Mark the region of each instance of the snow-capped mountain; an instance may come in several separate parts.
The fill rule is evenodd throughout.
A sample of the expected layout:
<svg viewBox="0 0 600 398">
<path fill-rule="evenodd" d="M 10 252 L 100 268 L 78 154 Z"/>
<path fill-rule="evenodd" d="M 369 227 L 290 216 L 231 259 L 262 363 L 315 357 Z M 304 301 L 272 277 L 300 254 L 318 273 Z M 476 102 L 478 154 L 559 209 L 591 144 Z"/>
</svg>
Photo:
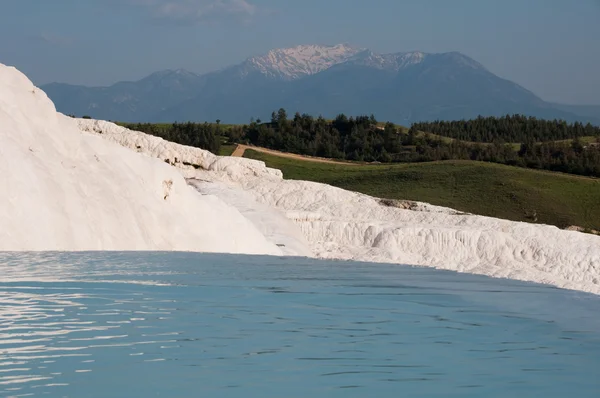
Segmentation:
<svg viewBox="0 0 600 398">
<path fill-rule="evenodd" d="M 419 51 L 387 54 L 379 54 L 367 49 L 350 46 L 345 43 L 333 46 L 303 45 L 290 48 L 276 49 L 270 51 L 264 55 L 249 58 L 243 63 L 235 67 L 239 69 L 242 76 L 246 76 L 252 72 L 259 72 L 267 77 L 289 80 L 293 80 L 316 74 L 326 70 L 336 65 L 348 63 L 381 69 L 397 71 L 424 61 L 428 54 Z"/>
<path fill-rule="evenodd" d="M 493 74 L 477 61 L 459 52 L 437 53 L 426 53 L 418 51 L 381 54 L 370 50 L 345 44 L 333 45 L 306 45 L 277 49 L 214 72 L 200 75 L 180 69 L 157 72 L 135 82 L 121 82 L 109 87 L 87 87 L 53 83 L 42 87 L 55 103 L 59 111 L 79 116 L 89 115 L 95 118 L 132 122 L 211 121 L 218 119 L 232 123 L 247 123 L 252 118 L 266 120 L 272 112 L 282 107 L 292 114 L 296 112 L 335 117 L 338 113 L 355 114 L 374 114 L 379 119 L 407 125 L 416 121 L 460 119 L 516 113 L 551 119 L 557 118 L 600 124 L 600 120 L 583 108 L 579 114 L 574 108 L 567 109 L 546 102 L 521 86 Z"/>
<path fill-rule="evenodd" d="M 357 54 L 365 50 L 344 44 L 331 46 L 313 45 L 302 45 L 290 48 L 276 49 L 270 51 L 264 55 L 249 58 L 244 63 L 239 66 L 243 73 L 247 73 L 250 71 L 258 71 L 266 76 L 290 80 L 296 79 L 321 72 L 337 64 L 345 62 L 351 59 Z"/>
</svg>

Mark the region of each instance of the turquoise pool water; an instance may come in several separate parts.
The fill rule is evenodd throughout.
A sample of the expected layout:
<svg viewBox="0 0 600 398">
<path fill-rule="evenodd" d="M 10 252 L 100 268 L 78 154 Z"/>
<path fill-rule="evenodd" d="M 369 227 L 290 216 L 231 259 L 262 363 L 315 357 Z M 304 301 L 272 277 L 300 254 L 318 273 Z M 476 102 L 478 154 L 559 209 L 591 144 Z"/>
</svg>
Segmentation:
<svg viewBox="0 0 600 398">
<path fill-rule="evenodd" d="M 600 299 L 596 296 L 539 285 L 427 269 L 390 265 L 317 261 L 308 259 L 177 253 L 0 253 L 0 396 L 89 397 L 573 397 L 600 397 Z"/>
</svg>

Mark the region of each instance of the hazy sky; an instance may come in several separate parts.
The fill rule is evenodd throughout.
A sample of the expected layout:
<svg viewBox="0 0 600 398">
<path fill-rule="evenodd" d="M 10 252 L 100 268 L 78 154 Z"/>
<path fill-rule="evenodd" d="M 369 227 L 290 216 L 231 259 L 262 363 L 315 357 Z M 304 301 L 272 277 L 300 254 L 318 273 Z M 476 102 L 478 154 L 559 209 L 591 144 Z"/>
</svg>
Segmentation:
<svg viewBox="0 0 600 398">
<path fill-rule="evenodd" d="M 38 84 L 55 81 L 91 85 L 106 85 L 121 80 L 135 80 L 157 70 L 183 68 L 200 73 L 218 69 L 274 48 L 313 43 L 326 44 L 348 43 L 380 52 L 392 52 L 418 50 L 429 52 L 460 51 L 474 58 L 496 74 L 521 84 L 547 100 L 583 104 L 600 104 L 600 0 L 0 0 L 0 62 L 16 66 Z"/>
</svg>

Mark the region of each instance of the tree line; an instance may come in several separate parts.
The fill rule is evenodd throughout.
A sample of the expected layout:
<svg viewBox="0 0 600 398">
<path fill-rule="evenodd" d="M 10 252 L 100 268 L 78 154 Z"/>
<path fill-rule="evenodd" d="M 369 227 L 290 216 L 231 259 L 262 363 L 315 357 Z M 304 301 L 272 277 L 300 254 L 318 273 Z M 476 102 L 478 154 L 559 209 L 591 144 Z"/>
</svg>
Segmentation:
<svg viewBox="0 0 600 398">
<path fill-rule="evenodd" d="M 287 152 L 313 156 L 370 162 L 420 162 L 444 160 L 471 160 L 492 162 L 516 166 L 600 177 L 600 139 L 595 143 L 585 145 L 578 137 L 591 134 L 589 127 L 576 124 L 569 125 L 561 121 L 555 123 L 560 126 L 567 126 L 567 132 L 576 138 L 564 142 L 544 141 L 550 138 L 551 128 L 541 128 L 540 132 L 530 136 L 515 134 L 513 138 L 508 134 L 503 135 L 510 139 L 502 140 L 492 135 L 486 139 L 482 133 L 478 142 L 442 139 L 442 134 L 422 133 L 423 124 L 414 124 L 407 132 L 391 123 L 380 125 L 373 115 L 350 117 L 340 114 L 331 122 L 321 117 L 315 118 L 309 115 L 296 113 L 292 119 L 288 119 L 285 109 L 280 109 L 277 113 L 273 112 L 270 123 L 263 123 L 259 120 L 244 126 L 241 138 L 247 143 Z M 517 115 L 513 117 L 493 118 L 478 118 L 472 126 L 480 125 L 482 132 L 486 125 L 501 125 L 506 122 L 514 122 L 516 126 L 522 122 L 526 125 L 531 122 L 531 126 L 548 126 L 555 122 L 537 121 L 533 118 Z M 518 136 L 523 139 L 519 149 L 507 142 Z M 523 130 L 533 132 L 532 127 L 524 127 Z M 565 139 L 563 134 L 556 139 Z"/>
<path fill-rule="evenodd" d="M 351 117 L 341 114 L 332 120 L 297 113 L 290 119 L 284 109 L 272 113 L 270 121 L 253 120 L 247 125 L 231 127 L 225 130 L 218 124 L 175 123 L 171 125 L 141 124 L 129 124 L 125 127 L 161 137 L 174 142 L 206 149 L 217 154 L 224 135 L 230 143 L 244 143 L 297 154 L 346 160 L 370 162 L 421 162 L 445 160 L 471 160 L 492 162 L 516 166 L 600 177 L 600 138 L 594 143 L 585 144 L 578 137 L 600 134 L 599 128 L 578 123 L 568 124 L 562 121 L 545 121 L 518 115 L 495 118 L 480 118 L 469 121 L 414 123 L 408 131 L 391 123 L 380 124 L 373 115 L 362 115 Z M 514 142 L 520 142 L 520 146 L 515 147 Z M 509 126 L 513 126 L 515 131 L 510 130 Z"/>
<path fill-rule="evenodd" d="M 464 141 L 491 143 L 496 141 L 501 142 L 507 142 L 520 143 L 529 141 L 538 142 L 565 140 L 586 136 L 600 136 L 600 128 L 589 124 L 584 125 L 579 122 L 569 124 L 563 120 L 541 120 L 534 117 L 528 117 L 521 115 L 507 115 L 503 117 L 481 117 L 471 120 L 422 122 L 412 125 L 419 130 Z"/>
</svg>

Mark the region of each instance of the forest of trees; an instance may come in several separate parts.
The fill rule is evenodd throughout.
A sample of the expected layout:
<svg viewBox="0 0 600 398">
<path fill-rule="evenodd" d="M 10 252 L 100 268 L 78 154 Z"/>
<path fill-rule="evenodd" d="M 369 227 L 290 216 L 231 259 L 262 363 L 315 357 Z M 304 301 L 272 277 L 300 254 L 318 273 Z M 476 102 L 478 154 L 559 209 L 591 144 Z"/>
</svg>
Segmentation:
<svg viewBox="0 0 600 398">
<path fill-rule="evenodd" d="M 468 142 L 457 139 L 449 141 L 441 138 L 443 131 L 438 129 L 436 135 L 420 132 L 427 124 L 414 124 L 406 134 L 390 123 L 379 127 L 374 115 L 351 117 L 340 115 L 330 123 L 321 117 L 315 119 L 309 115 L 296 114 L 293 119 L 288 119 L 285 110 L 273 113 L 270 123 L 254 122 L 244 128 L 243 139 L 252 144 L 282 151 L 314 156 L 371 162 L 419 162 L 456 159 L 485 161 L 530 168 L 543 169 L 583 175 L 600 177 L 600 142 L 585 146 L 577 137 L 600 132 L 597 128 L 578 124 L 568 125 L 562 121 L 546 122 L 520 116 L 497 118 L 480 118 L 470 122 L 446 122 L 471 126 L 469 132 L 480 141 Z M 505 139 L 497 139 L 500 129 L 496 128 L 496 133 L 484 133 L 489 126 L 501 126 L 514 124 L 517 132 L 506 131 Z M 559 126 L 557 130 L 565 129 L 565 134 L 577 138 L 563 142 L 547 141 L 553 139 L 551 126 Z M 509 142 L 522 142 L 518 151 Z M 565 135 L 557 135 L 555 139 L 564 139 Z M 531 135 L 524 135 L 521 130 L 528 131 Z M 477 131 L 474 126 L 480 126 Z M 457 135 L 461 134 L 457 128 Z"/>
<path fill-rule="evenodd" d="M 468 121 L 416 123 L 407 131 L 391 123 L 381 126 L 373 115 L 351 117 L 341 114 L 332 121 L 328 121 L 323 118 L 297 113 L 290 119 L 284 109 L 272 113 L 271 121 L 264 123 L 260 120 L 252 121 L 249 125 L 228 127 L 225 131 L 219 124 L 197 124 L 191 123 L 166 125 L 144 124 L 129 124 L 129 128 L 159 136 L 170 141 L 202 148 L 218 153 L 222 137 L 227 135 L 229 143 L 244 143 L 297 154 L 339 159 L 370 162 L 421 162 L 443 160 L 468 160 L 485 161 L 524 167 L 600 177 L 600 129 L 589 125 L 584 126 L 579 123 L 569 124 L 562 121 L 544 121 L 517 115 L 498 118 L 480 118 Z M 594 143 L 584 143 L 578 138 L 591 135 L 599 137 Z M 512 143 L 521 143 L 517 149 Z"/>
<path fill-rule="evenodd" d="M 481 117 L 471 120 L 449 121 L 438 121 L 413 124 L 417 130 L 465 141 L 491 143 L 496 141 L 517 143 L 530 142 L 541 142 L 572 139 L 585 136 L 600 136 L 600 127 L 595 127 L 590 124 L 584 125 L 578 122 L 569 124 L 561 120 L 540 120 L 534 117 L 528 117 L 520 115 L 507 116 L 501 117 Z"/>
</svg>

